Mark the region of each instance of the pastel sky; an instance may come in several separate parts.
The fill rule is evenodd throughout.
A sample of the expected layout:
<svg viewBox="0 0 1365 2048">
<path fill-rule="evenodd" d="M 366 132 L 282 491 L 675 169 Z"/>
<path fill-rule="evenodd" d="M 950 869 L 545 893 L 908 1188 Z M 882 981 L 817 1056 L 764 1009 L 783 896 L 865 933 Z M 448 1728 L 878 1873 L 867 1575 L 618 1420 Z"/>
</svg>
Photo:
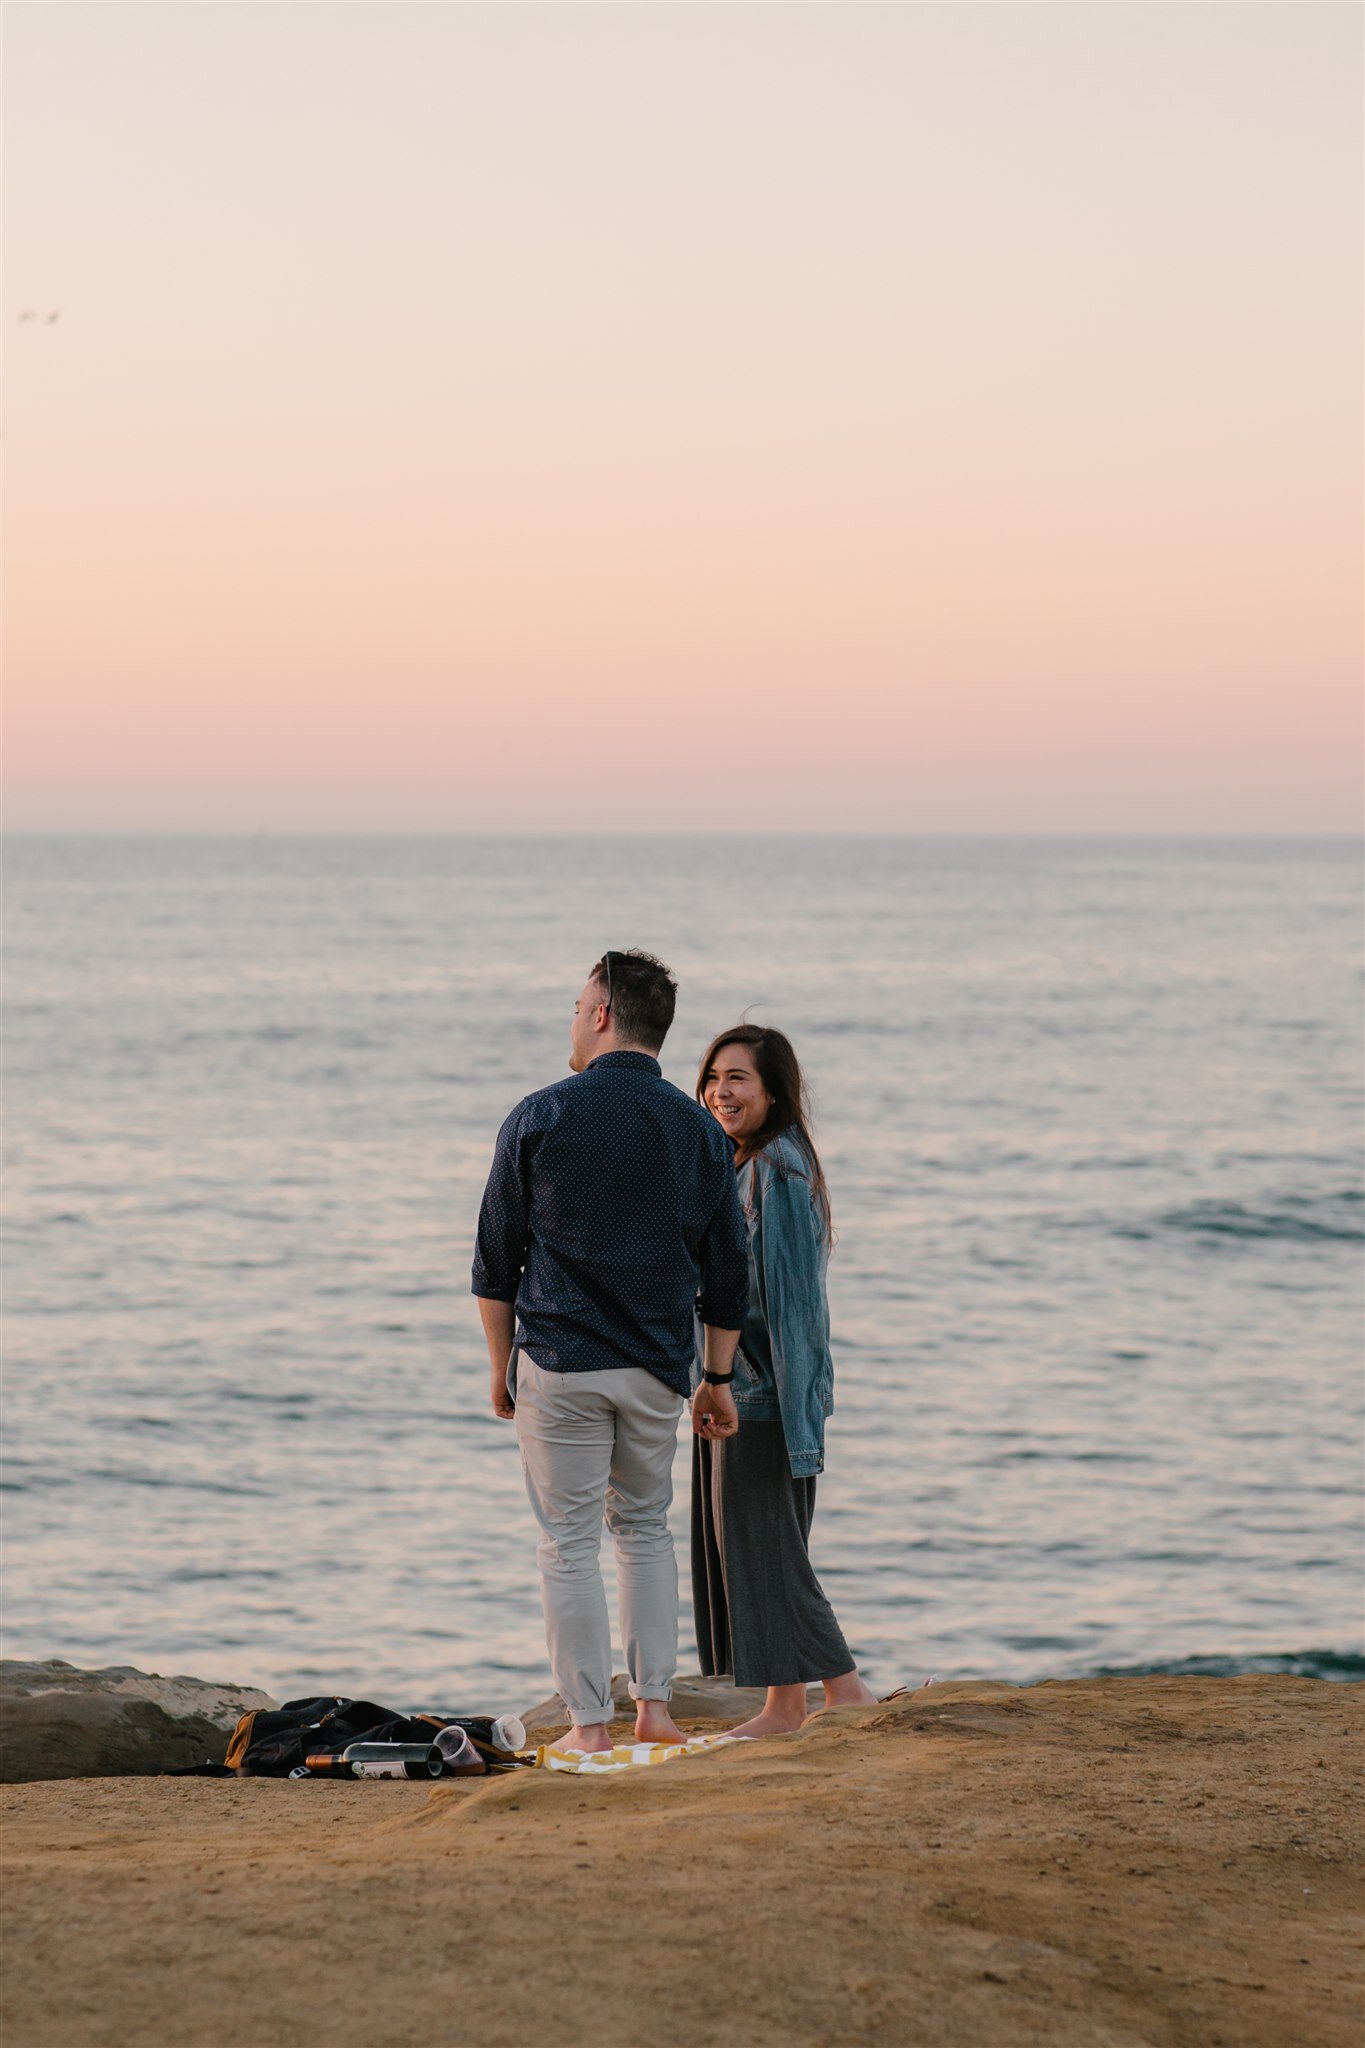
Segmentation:
<svg viewBox="0 0 1365 2048">
<path fill-rule="evenodd" d="M 32 829 L 1341 833 L 1362 822 L 1362 12 L 1353 4 L 550 5 L 112 4 L 10 4 L 6 24 L 7 824 Z"/>
</svg>

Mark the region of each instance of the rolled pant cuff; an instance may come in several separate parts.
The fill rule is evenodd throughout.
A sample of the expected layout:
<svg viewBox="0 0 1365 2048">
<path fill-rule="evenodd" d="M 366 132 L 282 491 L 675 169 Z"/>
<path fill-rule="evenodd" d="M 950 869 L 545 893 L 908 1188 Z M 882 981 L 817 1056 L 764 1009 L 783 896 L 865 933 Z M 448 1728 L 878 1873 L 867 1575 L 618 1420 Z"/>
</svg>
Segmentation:
<svg viewBox="0 0 1365 2048">
<path fill-rule="evenodd" d="M 632 1683 L 629 1687 L 629 1693 L 632 1700 L 664 1703 L 670 1703 L 672 1694 L 671 1685 L 638 1687 Z"/>
</svg>

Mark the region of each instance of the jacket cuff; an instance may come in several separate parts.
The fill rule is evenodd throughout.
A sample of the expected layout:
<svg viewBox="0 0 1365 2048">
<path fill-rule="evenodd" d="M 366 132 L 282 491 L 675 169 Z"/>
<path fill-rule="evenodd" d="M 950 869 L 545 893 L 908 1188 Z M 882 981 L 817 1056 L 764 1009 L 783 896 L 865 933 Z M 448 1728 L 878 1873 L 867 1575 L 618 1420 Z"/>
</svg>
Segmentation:
<svg viewBox="0 0 1365 2048">
<path fill-rule="evenodd" d="M 823 1454 L 818 1450 L 789 1452 L 789 1459 L 791 1470 L 794 1477 L 814 1476 L 823 1470 Z"/>
</svg>

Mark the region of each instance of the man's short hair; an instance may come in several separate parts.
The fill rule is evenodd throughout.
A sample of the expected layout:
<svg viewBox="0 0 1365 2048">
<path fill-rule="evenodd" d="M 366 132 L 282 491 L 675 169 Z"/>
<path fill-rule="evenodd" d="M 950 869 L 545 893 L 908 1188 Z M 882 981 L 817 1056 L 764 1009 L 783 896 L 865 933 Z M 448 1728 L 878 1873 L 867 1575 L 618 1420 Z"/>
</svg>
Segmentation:
<svg viewBox="0 0 1365 2048">
<path fill-rule="evenodd" d="M 675 1014 L 677 986 L 666 965 L 656 958 L 638 948 L 623 950 L 610 949 L 594 966 L 589 977 L 602 985 L 604 1001 L 610 987 L 610 1014 L 619 1039 L 656 1053 L 662 1046 Z"/>
</svg>

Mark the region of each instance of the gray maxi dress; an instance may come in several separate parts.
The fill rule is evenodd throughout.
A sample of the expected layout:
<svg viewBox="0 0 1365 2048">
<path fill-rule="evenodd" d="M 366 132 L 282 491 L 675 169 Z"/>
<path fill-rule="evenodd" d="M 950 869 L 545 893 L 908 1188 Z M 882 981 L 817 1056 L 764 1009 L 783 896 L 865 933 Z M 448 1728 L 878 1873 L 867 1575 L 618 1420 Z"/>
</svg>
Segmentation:
<svg viewBox="0 0 1365 2048">
<path fill-rule="evenodd" d="M 855 1662 L 811 1564 L 807 1546 L 815 1502 L 816 1478 L 792 1476 L 781 1420 L 742 1420 L 737 1436 L 714 1441 L 694 1437 L 692 1579 L 698 1652 L 703 1675 L 732 1675 L 737 1686 L 765 1688 L 835 1678 L 852 1670 Z"/>
</svg>

